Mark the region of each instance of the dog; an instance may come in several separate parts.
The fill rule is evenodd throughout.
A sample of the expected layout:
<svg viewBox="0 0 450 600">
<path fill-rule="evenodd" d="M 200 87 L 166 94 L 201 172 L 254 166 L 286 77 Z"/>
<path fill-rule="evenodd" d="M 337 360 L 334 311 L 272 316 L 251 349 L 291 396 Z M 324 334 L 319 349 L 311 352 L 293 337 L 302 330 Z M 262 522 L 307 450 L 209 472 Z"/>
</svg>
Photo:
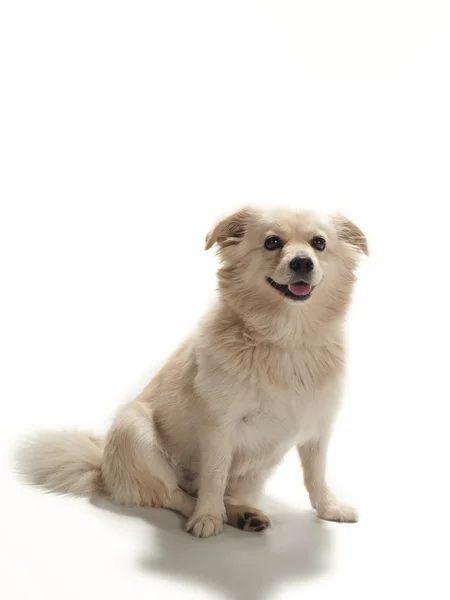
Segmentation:
<svg viewBox="0 0 450 600">
<path fill-rule="evenodd" d="M 353 507 L 342 504 L 328 488 L 325 477 L 327 448 L 340 401 L 345 363 L 344 323 L 356 279 L 355 272 L 362 254 L 368 254 L 367 238 L 353 222 L 341 215 L 323 215 L 313 211 L 246 207 L 221 220 L 206 237 L 206 250 L 216 246 L 220 260 L 217 302 L 200 323 L 194 334 L 181 346 L 136 399 L 120 410 L 105 439 L 80 432 L 41 433 L 29 440 L 19 453 L 19 470 L 31 482 L 57 492 L 80 495 L 101 494 L 125 506 L 163 507 L 177 511 L 187 518 L 187 531 L 199 538 L 220 534 L 225 522 L 242 530 L 260 532 L 271 526 L 270 518 L 255 506 L 267 478 L 288 451 L 296 445 L 302 463 L 304 482 L 313 508 L 321 519 L 355 523 L 358 514 Z"/>
</svg>

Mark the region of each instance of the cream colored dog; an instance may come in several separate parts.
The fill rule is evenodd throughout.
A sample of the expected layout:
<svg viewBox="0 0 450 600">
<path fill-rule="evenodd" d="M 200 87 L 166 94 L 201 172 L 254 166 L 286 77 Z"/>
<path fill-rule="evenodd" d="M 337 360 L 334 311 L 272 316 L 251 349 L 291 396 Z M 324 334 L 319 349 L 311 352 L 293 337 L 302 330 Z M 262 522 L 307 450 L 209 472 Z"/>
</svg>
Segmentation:
<svg viewBox="0 0 450 600">
<path fill-rule="evenodd" d="M 59 492 L 79 494 L 100 493 L 126 506 L 164 507 L 178 511 L 187 517 L 187 530 L 199 538 L 220 534 L 224 521 L 247 531 L 261 531 L 270 525 L 269 517 L 253 506 L 269 473 L 295 444 L 303 464 L 305 486 L 319 517 L 329 520 L 351 522 L 358 520 L 354 508 L 341 504 L 327 486 L 325 476 L 327 448 L 334 418 L 338 409 L 345 361 L 344 320 L 351 298 L 359 255 L 368 251 L 364 234 L 343 216 L 324 216 L 312 212 L 281 209 L 270 211 L 246 207 L 218 223 L 206 239 L 206 250 L 217 244 L 222 266 L 218 272 L 219 298 L 194 335 L 182 345 L 136 400 L 120 411 L 104 441 L 80 432 L 42 433 L 35 438 L 20 452 L 20 469 L 32 482 Z"/>
</svg>

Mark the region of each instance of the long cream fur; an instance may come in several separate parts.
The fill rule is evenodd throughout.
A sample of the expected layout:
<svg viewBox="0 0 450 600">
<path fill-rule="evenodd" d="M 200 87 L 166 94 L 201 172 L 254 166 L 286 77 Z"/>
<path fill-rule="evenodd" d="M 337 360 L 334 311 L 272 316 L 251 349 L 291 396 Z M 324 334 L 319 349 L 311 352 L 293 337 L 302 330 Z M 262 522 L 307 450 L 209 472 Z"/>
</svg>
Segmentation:
<svg viewBox="0 0 450 600">
<path fill-rule="evenodd" d="M 368 251 L 364 234 L 344 216 L 283 209 L 270 210 L 244 208 L 219 222 L 206 239 L 206 249 L 216 244 L 222 265 L 218 273 L 219 299 L 192 336 L 177 351 L 136 400 L 121 409 L 104 441 L 80 432 L 41 433 L 27 442 L 19 454 L 19 468 L 29 481 L 57 492 L 80 494 L 100 493 L 123 505 L 164 507 L 176 510 L 188 517 L 187 528 L 194 536 L 207 537 L 221 532 L 224 521 L 248 531 L 261 531 L 271 524 L 268 517 L 254 505 L 269 474 L 291 447 L 297 446 L 303 467 L 305 484 L 319 518 L 341 521 L 356 521 L 356 510 L 340 503 L 328 488 L 325 477 L 327 447 L 340 399 L 340 391 L 345 362 L 344 318 L 350 302 L 359 255 Z M 300 253 L 314 261 L 312 298 L 304 302 L 294 302 L 268 284 L 267 276 L 284 285 L 293 279 L 288 262 Z M 264 240 L 272 234 L 282 238 L 284 246 L 273 253 L 264 248 Z M 310 246 L 313 237 L 319 235 L 327 241 L 323 253 Z"/>
</svg>

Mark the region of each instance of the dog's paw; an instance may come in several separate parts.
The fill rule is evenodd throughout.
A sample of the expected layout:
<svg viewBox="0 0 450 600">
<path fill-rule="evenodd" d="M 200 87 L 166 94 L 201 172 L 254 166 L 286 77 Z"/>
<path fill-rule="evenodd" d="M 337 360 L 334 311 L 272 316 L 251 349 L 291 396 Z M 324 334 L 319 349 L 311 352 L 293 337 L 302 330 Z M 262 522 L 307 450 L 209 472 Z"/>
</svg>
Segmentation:
<svg viewBox="0 0 450 600">
<path fill-rule="evenodd" d="M 247 512 L 238 515 L 236 527 L 244 531 L 253 532 L 261 532 L 265 530 L 271 526 L 271 522 L 269 517 L 262 512 L 258 510 L 252 512 Z"/>
<path fill-rule="evenodd" d="M 204 514 L 202 515 L 194 515 L 188 520 L 187 527 L 187 531 L 196 537 L 206 538 L 217 535 L 222 532 L 224 523 L 222 516 L 217 517 L 212 515 Z"/>
<path fill-rule="evenodd" d="M 327 504 L 323 506 L 318 505 L 317 511 L 317 515 L 322 519 L 330 521 L 353 523 L 358 521 L 358 514 L 355 508 L 349 505 L 334 503 L 332 504 Z"/>
</svg>

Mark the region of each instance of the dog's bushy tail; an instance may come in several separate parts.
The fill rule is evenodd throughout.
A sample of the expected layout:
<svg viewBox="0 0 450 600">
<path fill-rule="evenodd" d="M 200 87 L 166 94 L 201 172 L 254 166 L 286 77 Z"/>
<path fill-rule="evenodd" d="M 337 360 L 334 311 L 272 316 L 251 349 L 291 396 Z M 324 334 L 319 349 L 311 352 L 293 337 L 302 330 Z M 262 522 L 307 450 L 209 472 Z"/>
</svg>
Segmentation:
<svg viewBox="0 0 450 600">
<path fill-rule="evenodd" d="M 18 451 L 16 455 L 16 470 L 29 483 L 41 486 L 58 493 L 68 493 L 76 495 L 85 495 L 101 492 L 101 471 L 103 456 L 103 443 L 101 439 L 84 432 L 76 431 L 63 431 L 59 432 L 42 432 L 28 439 Z"/>
</svg>

